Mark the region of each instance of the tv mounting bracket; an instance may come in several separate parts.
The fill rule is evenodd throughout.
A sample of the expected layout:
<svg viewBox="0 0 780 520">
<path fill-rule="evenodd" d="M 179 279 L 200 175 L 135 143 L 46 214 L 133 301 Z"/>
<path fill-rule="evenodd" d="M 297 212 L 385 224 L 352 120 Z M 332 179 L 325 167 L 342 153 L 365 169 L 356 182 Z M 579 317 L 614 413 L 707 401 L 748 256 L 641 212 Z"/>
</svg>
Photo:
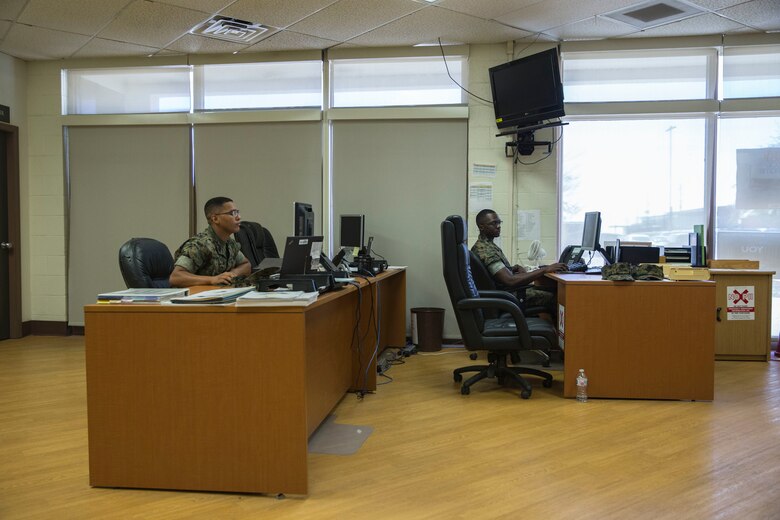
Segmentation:
<svg viewBox="0 0 780 520">
<path fill-rule="evenodd" d="M 506 142 L 505 145 L 505 153 L 506 157 L 512 157 L 516 154 L 510 152 L 510 148 L 516 148 L 519 155 L 531 155 L 536 146 L 547 146 L 547 152 L 549 155 L 552 151 L 552 141 L 535 141 L 534 134 L 535 130 L 552 127 L 567 125 L 568 123 L 560 121 L 555 122 L 545 123 L 512 129 L 496 134 L 496 137 L 511 135 L 515 135 L 515 140 Z"/>
</svg>

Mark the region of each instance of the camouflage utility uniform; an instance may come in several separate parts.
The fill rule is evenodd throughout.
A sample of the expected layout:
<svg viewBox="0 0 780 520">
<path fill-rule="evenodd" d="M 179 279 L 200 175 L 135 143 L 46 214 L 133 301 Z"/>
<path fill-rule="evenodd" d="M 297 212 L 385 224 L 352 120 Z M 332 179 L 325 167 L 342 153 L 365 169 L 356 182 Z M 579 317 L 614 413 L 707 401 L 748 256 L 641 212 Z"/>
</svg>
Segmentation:
<svg viewBox="0 0 780 520">
<path fill-rule="evenodd" d="M 186 241 L 174 254 L 175 260 L 174 264 L 182 267 L 192 274 L 206 276 L 215 276 L 230 270 L 244 262 L 245 258 L 241 251 L 238 242 L 231 236 L 226 243 L 221 240 L 210 226 L 204 230 Z"/>
<path fill-rule="evenodd" d="M 512 271 L 512 267 L 499 246 L 496 245 L 493 240 L 480 234 L 478 239 L 472 247 L 471 250 L 482 262 L 486 267 L 489 273 L 493 276 L 501 269 L 506 268 Z M 557 301 L 556 294 L 551 292 L 530 287 L 526 289 L 524 301 L 526 307 L 542 307 L 553 316 L 557 316 Z M 513 290 L 496 282 L 497 289 L 513 292 Z"/>
</svg>

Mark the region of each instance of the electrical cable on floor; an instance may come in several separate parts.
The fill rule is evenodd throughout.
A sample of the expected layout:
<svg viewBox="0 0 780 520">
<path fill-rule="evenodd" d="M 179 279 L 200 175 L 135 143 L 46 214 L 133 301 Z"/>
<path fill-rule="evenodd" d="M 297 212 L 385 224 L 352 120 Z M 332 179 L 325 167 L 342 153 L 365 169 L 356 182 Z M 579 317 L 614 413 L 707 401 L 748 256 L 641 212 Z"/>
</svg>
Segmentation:
<svg viewBox="0 0 780 520">
<path fill-rule="evenodd" d="M 384 377 L 388 379 L 388 381 L 381 383 L 377 382 L 377 386 L 385 385 L 390 383 L 394 381 L 394 379 L 383 372 L 384 373 L 379 373 L 378 376 L 380 376 Z"/>
</svg>

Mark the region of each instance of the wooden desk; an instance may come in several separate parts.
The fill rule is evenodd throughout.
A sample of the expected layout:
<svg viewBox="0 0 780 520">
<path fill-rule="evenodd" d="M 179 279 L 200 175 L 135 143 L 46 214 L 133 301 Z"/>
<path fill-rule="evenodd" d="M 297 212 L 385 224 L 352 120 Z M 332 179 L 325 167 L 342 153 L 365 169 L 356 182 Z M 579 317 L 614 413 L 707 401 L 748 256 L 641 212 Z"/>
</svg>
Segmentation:
<svg viewBox="0 0 780 520">
<path fill-rule="evenodd" d="M 376 390 L 375 322 L 369 319 L 372 311 L 381 326 L 379 348 L 405 345 L 405 270 L 385 272 L 362 284 L 360 335 L 370 332 L 359 350 L 352 340 L 359 290 L 354 287 L 323 295 L 309 307 L 261 307 L 106 304 L 85 306 L 85 328 L 90 480 L 92 486 L 299 494 L 307 494 L 307 439 L 349 389 Z"/>
<path fill-rule="evenodd" d="M 577 369 L 584 368 L 589 379 L 588 397 L 705 400 L 713 400 L 714 390 L 715 283 L 711 281 L 655 281 L 611 282 L 596 276 L 581 274 L 554 274 L 549 276 L 558 282 L 559 321 L 559 338 L 564 348 L 564 397 L 575 397 Z"/>
</svg>

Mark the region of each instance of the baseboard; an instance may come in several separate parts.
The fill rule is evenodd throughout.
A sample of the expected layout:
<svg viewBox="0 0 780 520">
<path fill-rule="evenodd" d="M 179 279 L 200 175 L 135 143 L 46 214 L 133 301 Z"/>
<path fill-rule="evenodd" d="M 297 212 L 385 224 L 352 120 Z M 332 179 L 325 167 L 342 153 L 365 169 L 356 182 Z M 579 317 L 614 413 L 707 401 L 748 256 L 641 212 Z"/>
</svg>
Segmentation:
<svg viewBox="0 0 780 520">
<path fill-rule="evenodd" d="M 32 320 L 22 323 L 22 336 L 36 335 L 41 336 L 59 336 L 84 335 L 84 326 L 70 326 L 65 322 L 44 321 L 36 320 Z"/>
</svg>

